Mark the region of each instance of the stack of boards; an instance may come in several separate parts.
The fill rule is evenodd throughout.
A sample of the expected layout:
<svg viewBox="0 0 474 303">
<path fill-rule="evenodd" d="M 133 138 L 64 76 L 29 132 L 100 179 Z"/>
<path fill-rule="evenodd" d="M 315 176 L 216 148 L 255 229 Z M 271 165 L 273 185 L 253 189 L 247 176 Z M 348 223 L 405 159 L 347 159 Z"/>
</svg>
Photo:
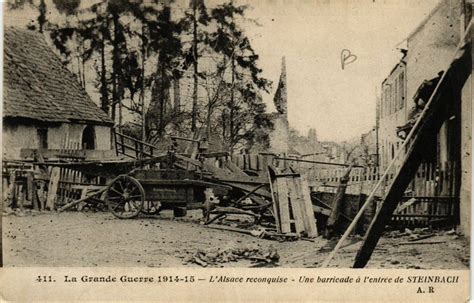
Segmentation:
<svg viewBox="0 0 474 303">
<path fill-rule="evenodd" d="M 316 225 L 316 220 L 314 214 L 307 181 L 299 174 L 292 171 L 279 173 L 276 168 L 269 166 L 268 171 L 270 185 L 273 203 L 273 211 L 278 232 L 284 234 L 296 233 L 299 235 L 304 235 L 311 238 L 318 236 Z"/>
</svg>

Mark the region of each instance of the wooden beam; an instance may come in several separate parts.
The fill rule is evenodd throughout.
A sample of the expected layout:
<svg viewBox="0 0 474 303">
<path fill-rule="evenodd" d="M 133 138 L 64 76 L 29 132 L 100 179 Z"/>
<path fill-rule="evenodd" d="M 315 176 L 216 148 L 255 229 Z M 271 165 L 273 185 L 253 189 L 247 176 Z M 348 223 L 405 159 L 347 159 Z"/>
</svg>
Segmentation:
<svg viewBox="0 0 474 303">
<path fill-rule="evenodd" d="M 298 159 L 289 158 L 279 157 L 274 158 L 277 160 L 281 160 L 299 162 L 310 163 L 317 164 L 328 165 L 345 167 L 349 167 L 351 165 L 347 164 L 335 163 L 319 161 L 308 160 Z M 353 167 L 358 167 L 362 168 L 364 166 L 357 165 L 353 165 Z"/>
</svg>

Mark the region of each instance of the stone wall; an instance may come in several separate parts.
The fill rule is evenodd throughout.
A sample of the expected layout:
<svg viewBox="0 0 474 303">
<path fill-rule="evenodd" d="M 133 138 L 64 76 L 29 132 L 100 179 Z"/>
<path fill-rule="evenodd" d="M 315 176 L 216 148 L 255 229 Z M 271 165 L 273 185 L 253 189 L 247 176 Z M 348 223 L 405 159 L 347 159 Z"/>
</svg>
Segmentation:
<svg viewBox="0 0 474 303">
<path fill-rule="evenodd" d="M 442 1 L 436 11 L 410 35 L 407 42 L 408 46 L 408 53 L 406 58 L 407 66 L 407 99 L 412 99 L 421 83 L 426 79 L 431 79 L 437 76 L 438 72 L 446 69 L 452 59 L 453 54 L 460 40 L 460 33 L 461 1 L 450 0 Z M 409 109 L 414 106 L 414 102 L 408 102 Z"/>
</svg>

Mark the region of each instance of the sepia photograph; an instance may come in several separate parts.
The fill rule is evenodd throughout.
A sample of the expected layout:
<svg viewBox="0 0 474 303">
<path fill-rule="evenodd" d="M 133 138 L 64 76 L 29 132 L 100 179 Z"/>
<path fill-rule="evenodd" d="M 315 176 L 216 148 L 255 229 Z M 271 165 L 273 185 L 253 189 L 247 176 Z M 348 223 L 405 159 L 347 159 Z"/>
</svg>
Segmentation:
<svg viewBox="0 0 474 303">
<path fill-rule="evenodd" d="M 315 273 L 326 268 L 402 269 L 415 270 L 470 270 L 470 253 L 472 161 L 472 0 L 359 0 L 10 0 L 3 3 L 2 171 L 1 262 L 2 268 L 70 267 L 184 269 L 245 268 L 264 273 L 264 268 L 312 269 Z M 110 282 L 92 273 L 78 276 L 66 275 L 65 282 Z M 425 276 L 415 282 L 458 283 L 454 276 Z M 208 282 L 234 282 L 223 276 L 211 276 Z M 275 270 L 269 283 L 280 283 L 283 279 Z M 322 283 L 340 281 L 327 275 L 316 280 Z M 117 277 L 122 282 L 149 282 L 123 276 Z M 38 282 L 48 282 L 48 276 L 37 276 Z M 300 282 L 310 282 L 310 278 L 299 277 Z"/>
</svg>

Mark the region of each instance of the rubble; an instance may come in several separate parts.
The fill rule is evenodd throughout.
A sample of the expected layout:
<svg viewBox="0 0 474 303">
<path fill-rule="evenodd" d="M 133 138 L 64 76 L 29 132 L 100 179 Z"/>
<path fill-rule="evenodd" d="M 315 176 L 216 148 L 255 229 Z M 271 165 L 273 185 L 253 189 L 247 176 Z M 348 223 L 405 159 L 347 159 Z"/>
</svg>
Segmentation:
<svg viewBox="0 0 474 303">
<path fill-rule="evenodd" d="M 274 264 L 278 263 L 280 257 L 276 249 L 271 244 L 267 249 L 263 249 L 257 246 L 252 246 L 242 247 L 241 245 L 237 245 L 233 242 L 230 242 L 223 247 L 211 248 L 204 250 L 199 249 L 190 256 L 184 258 L 183 264 L 194 263 L 204 267 L 231 262 L 235 262 L 239 260 L 246 259 L 255 263 Z"/>
</svg>

